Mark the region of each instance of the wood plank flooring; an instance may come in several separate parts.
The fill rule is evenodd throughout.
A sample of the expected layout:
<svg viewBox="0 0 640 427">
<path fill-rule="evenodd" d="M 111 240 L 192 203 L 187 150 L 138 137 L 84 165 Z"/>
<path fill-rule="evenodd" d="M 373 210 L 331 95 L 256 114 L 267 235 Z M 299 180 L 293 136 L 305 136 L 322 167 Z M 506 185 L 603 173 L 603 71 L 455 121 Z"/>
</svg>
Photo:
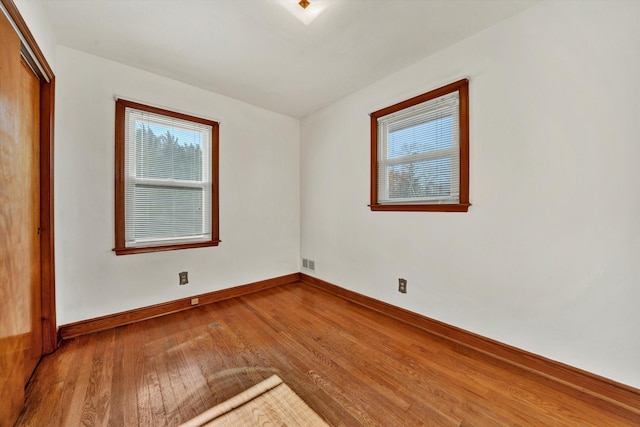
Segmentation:
<svg viewBox="0 0 640 427">
<path fill-rule="evenodd" d="M 64 341 L 60 349 L 42 360 L 27 390 L 26 406 L 16 426 L 175 426 L 274 374 L 278 375 L 329 424 L 336 426 L 572 426 L 640 426 L 640 411 L 624 410 L 558 383 L 456 344 L 301 283 L 294 283 L 178 313 Z"/>
</svg>

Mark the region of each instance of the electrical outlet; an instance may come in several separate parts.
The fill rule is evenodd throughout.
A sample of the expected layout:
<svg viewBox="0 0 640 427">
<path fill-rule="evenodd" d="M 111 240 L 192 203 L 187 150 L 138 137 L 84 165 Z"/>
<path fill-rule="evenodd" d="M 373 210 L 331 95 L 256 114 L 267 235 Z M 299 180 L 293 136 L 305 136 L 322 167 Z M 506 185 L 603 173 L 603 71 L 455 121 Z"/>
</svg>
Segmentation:
<svg viewBox="0 0 640 427">
<path fill-rule="evenodd" d="M 398 281 L 398 291 L 401 293 L 407 293 L 407 280 L 402 278 L 399 278 Z"/>
<path fill-rule="evenodd" d="M 189 283 L 188 280 L 188 272 L 186 271 L 179 273 L 179 285 L 185 285 Z"/>
<path fill-rule="evenodd" d="M 199 302 L 199 298 L 191 298 L 191 305 L 197 305 Z"/>
</svg>

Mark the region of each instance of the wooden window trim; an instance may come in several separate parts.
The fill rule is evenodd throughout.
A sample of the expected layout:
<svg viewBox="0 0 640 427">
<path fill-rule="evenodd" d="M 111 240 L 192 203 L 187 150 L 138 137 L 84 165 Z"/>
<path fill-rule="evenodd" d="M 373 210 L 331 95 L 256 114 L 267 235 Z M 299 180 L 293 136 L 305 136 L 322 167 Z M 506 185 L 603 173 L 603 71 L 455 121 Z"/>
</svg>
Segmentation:
<svg viewBox="0 0 640 427">
<path fill-rule="evenodd" d="M 469 200 L 469 112 L 468 89 L 468 79 L 463 79 L 374 112 L 370 114 L 371 151 L 370 168 L 371 172 L 370 183 L 370 210 L 375 211 L 418 211 L 441 212 L 467 212 L 470 205 Z M 378 203 L 378 118 L 383 117 L 390 114 L 456 91 L 459 91 L 460 173 L 459 203 L 453 204 L 413 204 L 409 203 L 385 204 Z"/>
<path fill-rule="evenodd" d="M 139 103 L 118 98 L 116 102 L 115 123 L 115 246 L 113 250 L 116 255 L 124 255 L 205 247 L 218 246 L 220 242 L 219 237 L 219 147 L 219 123 L 214 121 Z M 125 112 L 126 107 L 212 126 L 211 147 L 211 240 L 201 242 L 135 247 L 126 247 L 125 241 Z"/>
</svg>

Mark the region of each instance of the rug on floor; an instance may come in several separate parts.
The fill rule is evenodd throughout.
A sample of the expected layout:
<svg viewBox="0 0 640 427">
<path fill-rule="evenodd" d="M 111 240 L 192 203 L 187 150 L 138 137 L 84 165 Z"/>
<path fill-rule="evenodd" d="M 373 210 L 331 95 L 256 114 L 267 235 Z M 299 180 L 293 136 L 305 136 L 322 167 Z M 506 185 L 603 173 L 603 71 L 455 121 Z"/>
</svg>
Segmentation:
<svg viewBox="0 0 640 427">
<path fill-rule="evenodd" d="M 180 427 L 227 426 L 251 426 L 274 425 L 299 426 L 329 426 L 326 422 L 316 413 L 277 376 L 273 375 L 267 379 L 224 402 L 215 406 L 180 426 Z"/>
</svg>

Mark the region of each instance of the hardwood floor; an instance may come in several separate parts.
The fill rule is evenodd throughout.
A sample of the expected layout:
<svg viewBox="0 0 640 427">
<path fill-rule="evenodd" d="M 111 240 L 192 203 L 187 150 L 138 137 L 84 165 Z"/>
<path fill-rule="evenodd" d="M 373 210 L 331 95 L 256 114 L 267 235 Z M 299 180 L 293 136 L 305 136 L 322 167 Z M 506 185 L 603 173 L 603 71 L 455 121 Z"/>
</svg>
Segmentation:
<svg viewBox="0 0 640 427">
<path fill-rule="evenodd" d="M 42 360 L 27 390 L 26 407 L 16 426 L 175 426 L 274 374 L 278 375 L 329 424 L 337 426 L 409 426 L 428 425 L 461 426 L 539 425 L 550 426 L 640 426 L 640 410 L 620 408 L 538 375 L 477 352 L 301 283 L 295 283 L 177 313 L 64 341 L 60 349 Z"/>
</svg>

